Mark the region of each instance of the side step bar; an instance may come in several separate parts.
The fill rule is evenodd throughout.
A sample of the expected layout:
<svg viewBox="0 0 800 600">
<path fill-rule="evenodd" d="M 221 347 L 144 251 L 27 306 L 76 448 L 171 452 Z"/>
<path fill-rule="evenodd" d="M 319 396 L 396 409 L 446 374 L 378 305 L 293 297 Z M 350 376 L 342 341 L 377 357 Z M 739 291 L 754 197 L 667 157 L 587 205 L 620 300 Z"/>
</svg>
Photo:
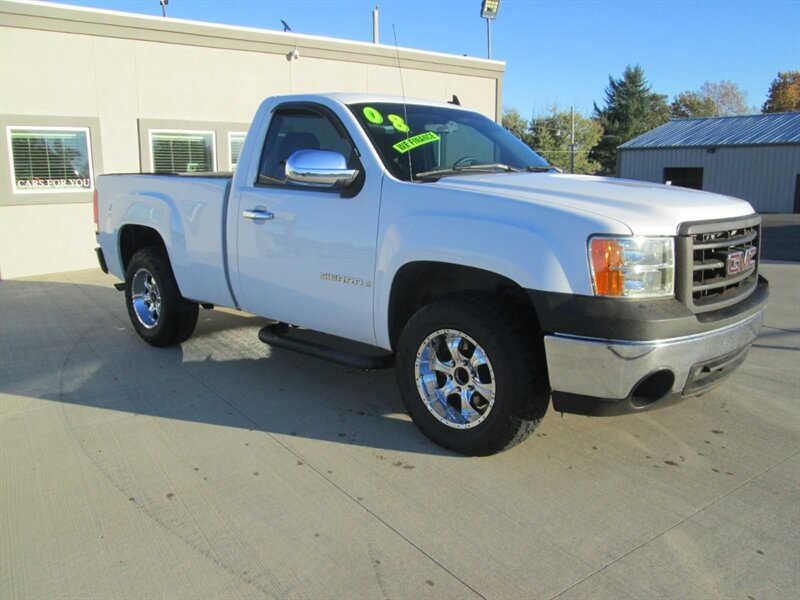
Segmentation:
<svg viewBox="0 0 800 600">
<path fill-rule="evenodd" d="M 375 370 L 389 368 L 394 365 L 394 355 L 390 353 L 375 355 L 359 354 L 298 338 L 289 336 L 290 327 L 284 323 L 276 323 L 263 327 L 259 332 L 258 336 L 261 341 L 269 345 L 297 352 L 361 370 Z"/>
</svg>

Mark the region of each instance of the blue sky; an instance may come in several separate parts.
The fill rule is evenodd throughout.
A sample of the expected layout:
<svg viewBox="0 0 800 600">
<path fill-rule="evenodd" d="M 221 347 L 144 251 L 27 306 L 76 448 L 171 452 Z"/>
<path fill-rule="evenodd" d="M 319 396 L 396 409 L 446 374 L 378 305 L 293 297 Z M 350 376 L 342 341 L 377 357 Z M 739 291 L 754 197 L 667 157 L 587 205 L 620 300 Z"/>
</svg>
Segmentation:
<svg viewBox="0 0 800 600">
<path fill-rule="evenodd" d="M 498 18 L 492 25 L 492 58 L 506 62 L 503 105 L 518 108 L 525 117 L 555 104 L 562 108 L 573 106 L 585 113 L 592 111 L 593 101 L 602 104 L 609 75 L 619 77 L 627 64 L 641 64 L 654 91 L 672 97 L 681 91 L 697 89 L 706 81 L 730 80 L 741 85 L 751 106 L 762 107 L 769 85 L 779 71 L 800 70 L 800 0 L 705 0 L 683 1 L 638 0 L 501 0 Z M 168 17 L 282 30 L 280 19 L 286 20 L 295 32 L 372 42 L 372 10 L 377 3 L 380 10 L 380 42 L 393 45 L 392 24 L 396 29 L 399 46 L 486 58 L 486 23 L 479 15 L 481 0 L 170 0 L 167 10 Z M 161 8 L 158 0 L 65 0 L 61 3 L 161 16 Z"/>
</svg>

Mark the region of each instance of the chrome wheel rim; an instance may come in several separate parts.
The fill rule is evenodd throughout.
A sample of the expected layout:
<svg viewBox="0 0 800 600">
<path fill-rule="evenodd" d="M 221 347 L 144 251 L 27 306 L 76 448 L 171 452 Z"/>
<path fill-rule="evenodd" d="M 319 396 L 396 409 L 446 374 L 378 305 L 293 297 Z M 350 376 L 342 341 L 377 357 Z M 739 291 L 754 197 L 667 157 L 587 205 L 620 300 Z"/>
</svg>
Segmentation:
<svg viewBox="0 0 800 600">
<path fill-rule="evenodd" d="M 428 411 L 440 422 L 453 429 L 469 429 L 482 423 L 489 415 L 495 402 L 496 384 L 493 368 L 487 354 L 475 340 L 462 332 L 452 329 L 441 329 L 430 334 L 420 345 L 415 362 L 415 377 L 419 394 Z"/>
<path fill-rule="evenodd" d="M 146 269 L 142 268 L 137 271 L 134 276 L 131 283 L 131 299 L 135 315 L 140 323 L 147 329 L 152 329 L 157 326 L 161 315 L 161 296 L 157 282 L 151 273 Z"/>
</svg>

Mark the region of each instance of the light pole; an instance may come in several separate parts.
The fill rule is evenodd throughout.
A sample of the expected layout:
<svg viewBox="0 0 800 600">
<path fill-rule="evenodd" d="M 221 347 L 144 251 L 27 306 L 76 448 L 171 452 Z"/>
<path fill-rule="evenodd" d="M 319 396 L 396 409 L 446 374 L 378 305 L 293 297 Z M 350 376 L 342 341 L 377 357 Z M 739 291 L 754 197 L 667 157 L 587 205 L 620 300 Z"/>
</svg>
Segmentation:
<svg viewBox="0 0 800 600">
<path fill-rule="evenodd" d="M 487 23 L 487 50 L 488 58 L 490 61 L 492 57 L 491 50 L 491 20 L 496 19 L 499 6 L 500 0 L 482 0 L 481 17 L 486 19 Z"/>
<path fill-rule="evenodd" d="M 166 17 L 166 5 L 168 5 L 169 1 L 170 0 L 160 0 L 160 2 L 162 9 L 162 16 L 165 17 Z"/>
<path fill-rule="evenodd" d="M 577 145 L 575 142 L 575 114 L 574 107 L 571 107 L 570 116 L 571 123 L 570 144 L 569 149 L 570 147 L 570 174 L 574 173 L 575 152 Z"/>
</svg>

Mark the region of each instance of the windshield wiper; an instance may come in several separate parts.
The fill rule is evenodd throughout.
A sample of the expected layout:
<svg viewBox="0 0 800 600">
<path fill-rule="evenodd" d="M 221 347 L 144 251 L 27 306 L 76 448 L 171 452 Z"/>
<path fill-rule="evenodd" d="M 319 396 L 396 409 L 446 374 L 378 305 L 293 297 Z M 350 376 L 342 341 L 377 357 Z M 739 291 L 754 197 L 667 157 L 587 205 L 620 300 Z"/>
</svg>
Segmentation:
<svg viewBox="0 0 800 600">
<path fill-rule="evenodd" d="M 456 170 L 461 171 L 489 171 L 498 170 L 508 172 L 519 172 L 519 169 L 510 166 L 503 163 L 491 163 L 487 164 L 481 164 L 467 165 L 459 167 L 455 167 Z"/>
<path fill-rule="evenodd" d="M 524 169 L 528 172 L 541 173 L 554 171 L 561 172 L 558 168 L 553 166 L 547 165 L 548 166 L 540 165 L 532 165 L 528 166 Z"/>
<path fill-rule="evenodd" d="M 448 175 L 454 175 L 462 173 L 477 172 L 490 172 L 494 171 L 513 172 L 519 172 L 519 169 L 510 166 L 502 163 L 490 163 L 488 164 L 480 164 L 468 165 L 432 170 L 414 174 L 414 179 L 419 179 L 436 178 Z"/>
</svg>

